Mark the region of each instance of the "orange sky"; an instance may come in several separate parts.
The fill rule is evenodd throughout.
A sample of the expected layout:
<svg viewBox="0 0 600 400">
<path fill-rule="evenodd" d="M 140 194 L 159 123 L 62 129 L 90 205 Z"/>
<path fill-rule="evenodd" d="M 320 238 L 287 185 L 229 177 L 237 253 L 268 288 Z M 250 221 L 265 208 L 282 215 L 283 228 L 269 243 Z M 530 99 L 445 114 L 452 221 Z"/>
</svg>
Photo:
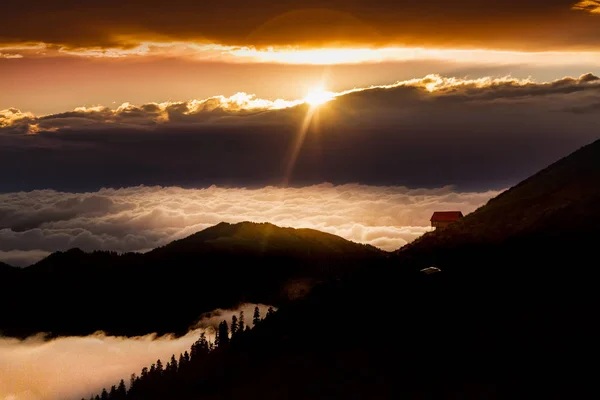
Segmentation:
<svg viewBox="0 0 600 400">
<path fill-rule="evenodd" d="M 248 92 L 267 99 L 282 98 L 292 100 L 304 97 L 313 86 L 321 84 L 334 91 L 389 83 L 435 73 L 472 78 L 507 75 L 544 81 L 596 71 L 600 65 L 600 2 L 593 0 L 552 0 L 506 1 L 486 4 L 473 0 L 419 2 L 409 0 L 389 1 L 333 0 L 328 1 L 304 0 L 301 5 L 263 0 L 251 2 L 233 0 L 224 4 L 182 0 L 175 7 L 168 3 L 151 0 L 142 8 L 131 2 L 108 0 L 98 3 L 59 0 L 51 2 L 35 0 L 26 8 L 13 3 L 4 8 L 0 32 L 0 109 L 16 108 L 38 114 L 54 113 L 83 106 L 172 101 Z"/>
</svg>

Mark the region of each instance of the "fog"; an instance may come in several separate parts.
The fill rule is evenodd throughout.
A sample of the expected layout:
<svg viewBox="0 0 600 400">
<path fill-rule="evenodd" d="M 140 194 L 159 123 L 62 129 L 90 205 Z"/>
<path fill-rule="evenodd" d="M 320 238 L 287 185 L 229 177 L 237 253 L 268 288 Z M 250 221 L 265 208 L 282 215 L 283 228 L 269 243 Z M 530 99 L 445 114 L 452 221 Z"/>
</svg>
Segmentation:
<svg viewBox="0 0 600 400">
<path fill-rule="evenodd" d="M 42 334 L 22 340 L 12 338 L 0 337 L 0 400 L 56 400 L 89 398 L 92 393 L 97 394 L 105 387 L 109 388 L 123 378 L 127 384 L 132 373 L 139 374 L 142 368 L 150 365 L 161 359 L 165 365 L 172 354 L 179 355 L 190 348 L 202 332 L 206 332 L 210 341 L 214 340 L 214 326 L 224 319 L 230 321 L 232 315 L 244 311 L 246 324 L 251 326 L 254 304 L 245 304 L 234 310 L 215 310 L 200 317 L 198 323 L 184 336 L 177 338 L 169 335 L 158 337 L 154 334 L 137 337 L 124 337 L 108 336 L 101 332 L 83 337 L 64 337 L 48 340 Z M 263 317 L 269 306 L 259 305 Z"/>
</svg>

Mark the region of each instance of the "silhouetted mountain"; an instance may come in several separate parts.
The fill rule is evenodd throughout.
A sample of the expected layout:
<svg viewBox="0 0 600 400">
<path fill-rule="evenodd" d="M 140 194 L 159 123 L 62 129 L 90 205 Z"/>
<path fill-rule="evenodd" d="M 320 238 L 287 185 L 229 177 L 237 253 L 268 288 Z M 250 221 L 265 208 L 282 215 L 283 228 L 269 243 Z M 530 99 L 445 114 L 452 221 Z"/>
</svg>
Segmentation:
<svg viewBox="0 0 600 400">
<path fill-rule="evenodd" d="M 7 287 L 11 286 L 11 282 L 16 275 L 20 272 L 20 269 L 1 262 L 0 263 L 0 292 L 5 291 Z"/>
<path fill-rule="evenodd" d="M 15 269 L 15 267 L 13 267 L 7 264 L 0 262 L 0 271 L 9 271 Z"/>
<path fill-rule="evenodd" d="M 551 166 L 501 195 L 451 228 L 427 235 L 389 259 L 389 263 L 370 266 L 345 279 L 326 282 L 318 286 L 306 297 L 284 305 L 275 315 L 239 340 L 210 354 L 204 366 L 191 378 L 180 375 L 164 391 L 143 398 L 150 399 L 229 399 L 239 397 L 268 399 L 395 398 L 459 398 L 463 399 L 534 398 L 597 398 L 596 360 L 599 329 L 596 316 L 600 303 L 596 251 L 599 192 L 600 142 L 596 142 Z M 437 265 L 441 271 L 430 275 L 420 272 L 420 267 Z"/>
<path fill-rule="evenodd" d="M 279 305 L 290 299 L 303 295 L 315 283 L 325 279 L 339 278 L 355 270 L 366 260 L 370 262 L 384 258 L 385 253 L 371 246 L 353 243 L 336 236 L 309 229 L 280 228 L 274 225 L 245 222 L 237 224 L 223 223 L 145 254 L 101 252 L 86 253 L 78 249 L 55 253 L 33 265 L 10 275 L 0 270 L 0 278 L 7 288 L 0 295 L 0 299 L 11 306 L 0 311 L 0 330 L 6 334 L 22 336 L 38 332 L 50 332 L 55 335 L 70 334 L 87 334 L 100 330 L 115 334 L 136 335 L 153 332 L 164 333 L 170 332 L 184 333 L 202 313 L 216 309 L 233 307 L 242 302 L 252 302 Z"/>
<path fill-rule="evenodd" d="M 269 223 L 255 223 L 247 222 L 232 224 L 223 222 L 183 239 L 175 241 L 164 247 L 154 250 L 153 253 L 183 253 L 242 252 L 244 256 L 251 254 L 261 255 L 266 254 L 272 255 L 279 254 L 287 256 L 291 254 L 300 257 L 313 258 L 319 256 L 339 258 L 369 257 L 375 254 L 381 254 L 381 251 L 372 246 L 356 244 L 338 236 L 311 229 L 282 228 Z"/>
<path fill-rule="evenodd" d="M 548 273 L 561 274 L 567 269 L 582 271 L 589 268 L 595 269 L 594 250 L 600 218 L 600 141 L 596 141 L 553 164 L 491 200 L 487 204 L 446 229 L 425 234 L 411 245 L 399 250 L 398 254 L 406 262 L 414 261 L 416 267 L 422 268 L 431 265 L 451 268 L 459 265 L 464 272 L 470 264 L 480 272 L 495 267 L 510 273 L 515 273 L 514 267 L 518 267 L 521 278 L 526 274 L 533 279 L 539 279 Z"/>
<path fill-rule="evenodd" d="M 505 240 L 509 237 L 537 232 L 565 234 L 565 228 L 575 234 L 596 232 L 599 220 L 600 182 L 600 141 L 597 141 L 564 158 L 489 201 L 487 205 L 480 208 L 446 230 L 425 236 L 418 246 L 428 246 L 434 241 L 438 244 L 442 242 L 496 242 Z"/>
</svg>

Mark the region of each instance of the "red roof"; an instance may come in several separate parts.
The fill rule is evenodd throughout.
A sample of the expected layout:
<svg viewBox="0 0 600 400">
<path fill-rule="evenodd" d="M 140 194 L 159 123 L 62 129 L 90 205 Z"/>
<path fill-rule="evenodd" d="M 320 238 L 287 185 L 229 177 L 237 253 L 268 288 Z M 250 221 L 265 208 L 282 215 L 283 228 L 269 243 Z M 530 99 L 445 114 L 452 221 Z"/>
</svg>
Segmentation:
<svg viewBox="0 0 600 400">
<path fill-rule="evenodd" d="M 430 221 L 433 222 L 452 222 L 460 219 L 464 217 L 463 216 L 462 212 L 458 211 L 437 211 L 439 212 L 434 212 L 432 217 Z"/>
</svg>

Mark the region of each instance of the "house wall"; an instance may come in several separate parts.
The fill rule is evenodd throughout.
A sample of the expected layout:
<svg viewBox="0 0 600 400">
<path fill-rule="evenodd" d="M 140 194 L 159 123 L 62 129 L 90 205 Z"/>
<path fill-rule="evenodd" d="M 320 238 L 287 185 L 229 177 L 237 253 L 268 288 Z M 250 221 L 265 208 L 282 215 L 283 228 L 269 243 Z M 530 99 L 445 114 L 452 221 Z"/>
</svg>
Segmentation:
<svg viewBox="0 0 600 400">
<path fill-rule="evenodd" d="M 455 221 L 433 221 L 431 225 L 437 229 L 443 229 L 447 227 Z"/>
</svg>

